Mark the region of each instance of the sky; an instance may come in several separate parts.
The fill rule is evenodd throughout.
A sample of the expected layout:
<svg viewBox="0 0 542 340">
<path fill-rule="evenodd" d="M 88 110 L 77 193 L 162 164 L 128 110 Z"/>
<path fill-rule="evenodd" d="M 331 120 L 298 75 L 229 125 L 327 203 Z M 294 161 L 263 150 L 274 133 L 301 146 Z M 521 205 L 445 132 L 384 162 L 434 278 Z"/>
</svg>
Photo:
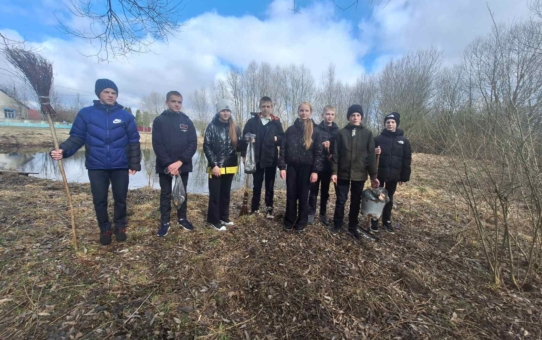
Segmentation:
<svg viewBox="0 0 542 340">
<path fill-rule="evenodd" d="M 42 55 L 53 62 L 56 89 L 64 99 L 80 95 L 83 101 L 95 100 L 94 83 L 97 78 L 111 78 L 119 88 L 119 102 L 126 106 L 137 107 L 141 98 L 153 91 L 164 93 L 175 88 L 185 95 L 201 87 L 208 87 L 217 79 L 223 77 L 231 66 L 243 69 L 253 60 L 283 66 L 294 64 L 306 66 L 318 82 L 331 63 L 335 65 L 337 79 L 351 84 L 363 74 L 378 74 L 389 61 L 416 50 L 434 47 L 443 52 L 445 66 L 460 62 L 462 51 L 474 40 L 489 33 L 493 26 L 488 5 L 498 23 L 509 24 L 529 19 L 528 0 L 359 0 L 355 6 L 346 9 L 354 0 L 229 0 L 183 0 L 179 19 L 183 24 L 178 32 L 167 43 L 159 41 L 152 45 L 152 52 L 101 62 L 90 56 L 96 49 L 86 41 L 69 36 L 58 29 L 58 20 L 73 27 L 84 27 L 87 23 L 66 11 L 65 2 L 74 0 L 0 0 L 0 32 L 12 39 L 26 41 L 26 46 L 38 49 Z M 0 56 L 0 84 L 10 84 L 17 80 L 5 72 L 6 61 Z"/>
</svg>

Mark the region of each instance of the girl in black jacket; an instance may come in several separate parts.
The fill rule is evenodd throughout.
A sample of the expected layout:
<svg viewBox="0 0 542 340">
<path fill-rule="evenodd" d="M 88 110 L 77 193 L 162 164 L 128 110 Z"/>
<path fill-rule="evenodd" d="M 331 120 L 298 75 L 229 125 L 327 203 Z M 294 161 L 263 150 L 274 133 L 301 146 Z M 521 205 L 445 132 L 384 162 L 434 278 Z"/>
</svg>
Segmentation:
<svg viewBox="0 0 542 340">
<path fill-rule="evenodd" d="M 393 204 L 393 196 L 396 190 L 398 182 L 401 185 L 409 181 L 411 172 L 411 159 L 412 157 L 411 146 L 403 131 L 398 128 L 400 121 L 400 113 L 393 112 L 385 116 L 385 128 L 380 135 L 375 138 L 376 154 L 380 154 L 378 173 L 378 177 L 381 187 L 385 187 L 391 200 L 385 205 L 382 216 L 383 227 L 389 232 L 393 233 L 393 229 L 391 221 L 391 215 Z M 377 219 L 371 219 L 371 232 L 378 232 Z"/>
<path fill-rule="evenodd" d="M 287 195 L 286 211 L 284 219 L 284 231 L 291 231 L 294 227 L 297 232 L 303 231 L 308 221 L 308 196 L 310 184 L 316 182 L 318 178 L 318 172 L 322 170 L 322 146 L 319 133 L 311 119 L 312 111 L 311 103 L 303 102 L 298 106 L 298 119 L 287 130 L 280 149 L 278 164 L 281 178 L 286 179 Z"/>
<path fill-rule="evenodd" d="M 208 208 L 207 221 L 214 230 L 226 230 L 226 226 L 231 226 L 235 224 L 229 219 L 230 192 L 233 178 L 238 169 L 238 158 L 237 153 L 247 144 L 241 137 L 241 133 L 240 129 L 233 121 L 229 104 L 226 99 L 221 99 L 217 105 L 217 113 L 206 129 L 203 148 L 206 157 L 208 161 L 209 187 L 209 203 Z"/>
</svg>

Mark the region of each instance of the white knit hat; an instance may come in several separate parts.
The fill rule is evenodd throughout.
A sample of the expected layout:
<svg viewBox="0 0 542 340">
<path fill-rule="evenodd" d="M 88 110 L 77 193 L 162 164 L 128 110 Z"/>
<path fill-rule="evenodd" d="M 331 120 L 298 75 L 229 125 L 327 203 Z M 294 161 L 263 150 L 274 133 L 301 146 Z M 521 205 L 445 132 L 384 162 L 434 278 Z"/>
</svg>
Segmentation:
<svg viewBox="0 0 542 340">
<path fill-rule="evenodd" d="M 232 108 L 228 100 L 226 99 L 220 99 L 217 104 L 216 107 L 217 110 L 215 111 L 219 112 L 223 110 L 228 110 L 232 111 Z"/>
</svg>

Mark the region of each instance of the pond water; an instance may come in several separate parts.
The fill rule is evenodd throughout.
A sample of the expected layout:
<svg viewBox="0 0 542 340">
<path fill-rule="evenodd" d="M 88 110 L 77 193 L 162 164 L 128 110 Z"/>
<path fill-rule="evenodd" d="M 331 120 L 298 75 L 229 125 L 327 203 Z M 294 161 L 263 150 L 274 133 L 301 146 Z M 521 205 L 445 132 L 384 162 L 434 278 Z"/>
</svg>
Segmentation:
<svg viewBox="0 0 542 340">
<path fill-rule="evenodd" d="M 18 149 L 20 150 L 9 152 L 0 152 L 0 169 L 17 170 L 27 172 L 35 172 L 39 174 L 30 176 L 55 180 L 62 180 L 58 165 L 56 161 L 52 160 L 48 153 L 49 149 L 37 150 L 32 150 Z M 130 177 L 129 189 L 135 189 L 148 186 L 159 189 L 159 183 L 158 176 L 155 172 L 155 168 L 156 156 L 152 150 L 142 150 L 142 170 L 135 175 Z M 193 172 L 190 174 L 187 191 L 190 193 L 208 194 L 208 176 L 206 172 L 207 162 L 202 149 L 198 149 L 192 160 L 193 162 Z M 89 183 L 87 171 L 85 167 L 85 154 L 84 150 L 80 150 L 73 156 L 64 160 L 64 166 L 67 178 L 69 183 Z M 239 173 L 235 175 L 231 190 L 236 190 L 244 187 L 245 183 L 245 176 L 241 165 Z M 275 186 L 277 189 L 285 187 L 285 181 L 279 178 L 277 169 L 277 178 Z M 252 176 L 250 176 L 250 186 L 252 189 Z"/>
</svg>

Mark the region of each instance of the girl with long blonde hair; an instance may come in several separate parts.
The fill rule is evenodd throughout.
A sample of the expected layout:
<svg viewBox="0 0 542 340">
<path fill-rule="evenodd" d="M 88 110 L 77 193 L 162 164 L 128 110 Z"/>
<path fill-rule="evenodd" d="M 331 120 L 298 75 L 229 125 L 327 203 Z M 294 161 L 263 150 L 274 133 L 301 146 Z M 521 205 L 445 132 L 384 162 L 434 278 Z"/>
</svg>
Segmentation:
<svg viewBox="0 0 542 340">
<path fill-rule="evenodd" d="M 316 182 L 318 178 L 318 172 L 322 170 L 322 145 L 319 132 L 315 128 L 315 124 L 311 118 L 313 110 L 312 105 L 308 102 L 302 102 L 298 108 L 298 117 L 292 126 L 287 129 L 285 136 L 281 145 L 278 163 L 281 178 L 286 179 L 287 195 L 286 211 L 284 219 L 284 230 L 289 231 L 294 230 L 299 233 L 304 230 L 308 222 L 308 195 L 310 187 L 310 183 Z"/>
</svg>

